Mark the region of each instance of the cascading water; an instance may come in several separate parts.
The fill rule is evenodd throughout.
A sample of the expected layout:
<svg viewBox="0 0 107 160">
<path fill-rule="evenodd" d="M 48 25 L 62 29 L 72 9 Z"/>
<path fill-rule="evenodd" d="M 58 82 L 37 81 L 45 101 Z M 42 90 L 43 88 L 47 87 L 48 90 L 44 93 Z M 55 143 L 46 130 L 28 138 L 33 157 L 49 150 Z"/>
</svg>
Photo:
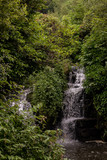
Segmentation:
<svg viewBox="0 0 107 160">
<path fill-rule="evenodd" d="M 69 81 L 68 85 L 69 87 L 65 92 L 65 96 L 63 104 L 64 104 L 64 109 L 63 113 L 64 117 L 61 124 L 63 131 L 63 133 L 65 138 L 63 139 L 76 139 L 75 134 L 75 124 L 77 120 L 83 118 L 84 116 L 84 93 L 83 82 L 85 78 L 84 71 L 85 70 L 76 67 L 72 67 L 72 73 L 71 71 L 69 77 Z"/>
<path fill-rule="evenodd" d="M 19 99 L 18 97 L 19 100 L 16 102 L 12 102 L 12 106 L 16 105 L 15 104 L 19 106 L 19 111 L 21 112 L 22 111 L 26 111 L 24 110 L 28 111 L 31 107 L 31 105 L 27 100 L 27 95 L 31 92 L 30 89 L 25 89 L 27 90 L 22 90 L 19 95 Z"/>
</svg>

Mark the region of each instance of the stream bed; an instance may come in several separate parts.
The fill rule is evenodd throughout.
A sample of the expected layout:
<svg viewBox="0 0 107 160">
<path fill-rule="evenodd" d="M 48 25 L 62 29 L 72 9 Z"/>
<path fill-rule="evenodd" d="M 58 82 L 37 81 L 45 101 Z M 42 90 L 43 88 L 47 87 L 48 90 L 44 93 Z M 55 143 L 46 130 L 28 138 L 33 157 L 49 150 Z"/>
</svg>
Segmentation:
<svg viewBox="0 0 107 160">
<path fill-rule="evenodd" d="M 92 142 L 81 142 L 73 140 L 74 141 L 68 142 L 62 142 L 62 146 L 63 145 L 65 149 L 65 153 L 64 157 L 67 158 L 69 159 L 67 160 L 107 160 L 107 143 L 98 142 L 100 143 Z"/>
</svg>

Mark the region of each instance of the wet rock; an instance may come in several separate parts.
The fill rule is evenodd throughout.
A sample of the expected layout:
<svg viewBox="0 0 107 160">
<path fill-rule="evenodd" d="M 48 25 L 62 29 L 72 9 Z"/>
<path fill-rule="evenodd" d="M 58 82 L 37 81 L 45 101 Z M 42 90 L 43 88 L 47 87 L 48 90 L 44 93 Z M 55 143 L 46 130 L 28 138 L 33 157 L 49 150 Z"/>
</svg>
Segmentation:
<svg viewBox="0 0 107 160">
<path fill-rule="evenodd" d="M 90 140 L 100 139 L 100 134 L 101 136 L 100 129 L 99 131 L 96 127 L 97 121 L 96 119 L 89 118 L 91 119 L 87 118 L 87 120 L 85 117 L 84 119 L 78 120 L 77 119 L 75 129 L 76 139 L 77 139 L 81 141 L 85 141 Z"/>
</svg>

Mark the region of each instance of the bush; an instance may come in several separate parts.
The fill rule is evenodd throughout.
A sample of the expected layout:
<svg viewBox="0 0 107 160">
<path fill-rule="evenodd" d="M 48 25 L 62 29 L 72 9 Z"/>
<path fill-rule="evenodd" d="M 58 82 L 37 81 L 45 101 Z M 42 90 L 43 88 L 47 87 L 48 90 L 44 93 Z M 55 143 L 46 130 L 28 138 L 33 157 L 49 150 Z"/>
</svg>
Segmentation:
<svg viewBox="0 0 107 160">
<path fill-rule="evenodd" d="M 62 155 L 63 151 L 60 146 L 56 143 L 56 137 L 58 133 L 59 132 L 54 131 L 50 131 L 46 130 L 47 131 L 43 132 L 38 125 L 35 125 L 33 117 L 26 117 L 22 114 L 19 114 L 18 108 L 17 106 L 9 107 L 9 105 L 2 105 L 4 104 L 0 105 L 0 159 L 3 160 L 7 160 L 5 159 L 12 160 L 61 160 Z M 43 116 L 41 120 L 41 118 L 37 118 L 40 119 L 42 122 L 43 120 Z"/>
<path fill-rule="evenodd" d="M 59 117 L 61 117 L 62 107 L 63 93 L 65 85 L 65 80 L 64 75 L 63 75 L 53 68 L 50 68 L 49 66 L 44 69 L 44 70 L 37 74 L 36 79 L 36 81 L 33 94 L 33 104 L 37 106 L 37 105 L 40 106 L 38 110 L 38 113 L 44 115 L 47 119 L 47 127 L 51 128 L 55 125 L 58 120 Z"/>
</svg>

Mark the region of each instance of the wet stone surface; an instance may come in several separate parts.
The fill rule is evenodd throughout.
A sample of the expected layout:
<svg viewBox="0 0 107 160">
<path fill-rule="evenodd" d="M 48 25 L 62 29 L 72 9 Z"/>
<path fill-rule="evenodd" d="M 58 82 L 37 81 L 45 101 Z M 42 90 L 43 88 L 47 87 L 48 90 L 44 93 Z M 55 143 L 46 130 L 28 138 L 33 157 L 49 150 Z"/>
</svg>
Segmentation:
<svg viewBox="0 0 107 160">
<path fill-rule="evenodd" d="M 97 143 L 81 143 L 77 141 L 73 141 L 70 143 L 63 143 L 64 146 L 66 150 L 65 151 L 65 158 L 68 158 L 70 160 L 107 160 L 107 144 Z"/>
</svg>

